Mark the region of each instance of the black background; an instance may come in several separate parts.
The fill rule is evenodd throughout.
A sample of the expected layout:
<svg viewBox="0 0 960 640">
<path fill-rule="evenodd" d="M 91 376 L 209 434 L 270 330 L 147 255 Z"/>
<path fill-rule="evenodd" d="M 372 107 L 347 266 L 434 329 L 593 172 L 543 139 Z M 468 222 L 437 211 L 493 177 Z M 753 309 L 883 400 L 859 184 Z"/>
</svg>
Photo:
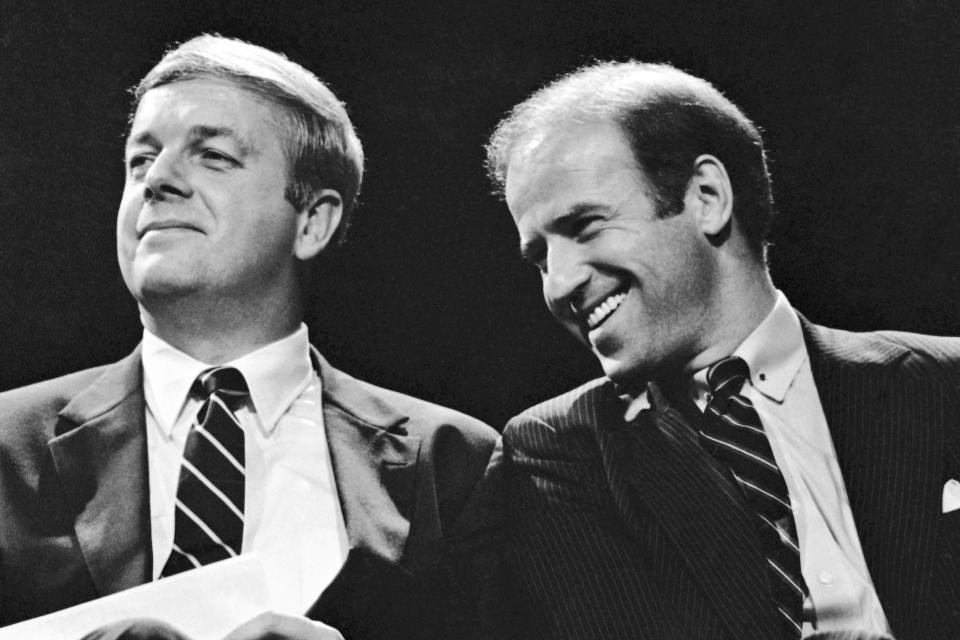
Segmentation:
<svg viewBox="0 0 960 640">
<path fill-rule="evenodd" d="M 537 274 L 518 259 L 515 231 L 504 205 L 492 196 L 482 169 L 482 144 L 504 112 L 550 78 L 594 59 L 666 60 L 712 81 L 766 131 L 779 212 L 771 255 L 773 276 L 792 302 L 816 322 L 852 329 L 893 328 L 941 334 L 960 334 L 960 217 L 956 203 L 960 160 L 960 2 L 927 2 L 628 2 L 288 2 L 15 2 L 0 2 L 0 390 L 120 358 L 137 343 L 141 326 L 115 264 L 114 217 L 122 189 L 122 137 L 129 100 L 126 91 L 155 63 L 169 45 L 202 32 L 219 32 L 278 50 L 313 70 L 347 103 L 369 158 L 361 207 L 347 246 L 327 261 L 309 322 L 315 343 L 333 363 L 363 378 L 470 412 L 499 428 L 511 414 L 600 373 L 592 357 L 553 323 L 541 301 Z"/>
</svg>

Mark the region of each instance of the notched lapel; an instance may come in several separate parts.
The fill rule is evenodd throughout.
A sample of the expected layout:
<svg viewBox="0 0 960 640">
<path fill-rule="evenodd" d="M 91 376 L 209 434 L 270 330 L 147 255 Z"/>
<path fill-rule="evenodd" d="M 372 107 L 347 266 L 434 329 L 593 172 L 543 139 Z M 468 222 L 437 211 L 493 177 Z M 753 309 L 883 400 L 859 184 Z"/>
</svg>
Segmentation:
<svg viewBox="0 0 960 640">
<path fill-rule="evenodd" d="M 61 412 L 57 434 L 48 444 L 66 502 L 74 519 L 74 527 L 80 549 L 100 597 L 150 581 L 151 571 L 146 446 L 139 349 L 124 360 L 111 367 L 89 387 L 75 397 Z"/>
<path fill-rule="evenodd" d="M 605 418 L 600 424 L 613 426 L 600 430 L 600 443 L 608 477 L 615 499 L 628 524 L 639 534 L 644 520 L 653 518 L 670 539 L 706 598 L 735 638 L 765 640 L 776 636 L 777 630 L 773 607 L 766 587 L 765 563 L 754 538 L 753 523 L 740 503 L 731 499 L 725 489 L 729 484 L 704 457 L 692 431 L 678 411 L 668 406 L 655 386 L 650 386 L 654 408 L 643 411 L 637 419 L 628 424 L 623 421 L 623 407 L 611 397 L 605 399 Z"/>
<path fill-rule="evenodd" d="M 408 536 L 415 492 L 420 438 L 407 435 L 404 427 L 407 417 L 368 389 L 360 382 L 335 369 L 314 352 L 314 357 L 319 366 L 323 389 L 323 414 L 333 469 L 351 550 L 359 549 L 392 563 L 399 563 Z"/>
<path fill-rule="evenodd" d="M 409 531 L 419 445 L 419 439 L 393 434 L 364 422 L 336 408 L 328 409 L 324 407 L 324 417 L 332 463 L 349 542 L 351 548 L 365 548 L 390 561 L 399 562 Z"/>
</svg>

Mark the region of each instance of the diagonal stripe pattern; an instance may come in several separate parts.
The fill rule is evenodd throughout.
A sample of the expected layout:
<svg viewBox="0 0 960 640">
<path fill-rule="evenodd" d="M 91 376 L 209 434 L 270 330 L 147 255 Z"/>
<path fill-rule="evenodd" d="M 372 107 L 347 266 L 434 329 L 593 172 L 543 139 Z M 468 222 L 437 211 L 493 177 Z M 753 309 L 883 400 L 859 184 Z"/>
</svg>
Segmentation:
<svg viewBox="0 0 960 640">
<path fill-rule="evenodd" d="M 249 391 L 242 374 L 236 368 L 220 367 L 206 370 L 199 375 L 191 391 L 204 400 L 188 436 L 181 468 L 176 500 L 173 550 L 161 573 L 164 577 L 238 555 L 241 548 L 244 520 L 244 431 L 233 412 L 247 398 Z"/>
<path fill-rule="evenodd" d="M 707 371 L 707 381 L 711 391 L 711 397 L 701 421 L 699 436 L 701 445 L 730 470 L 756 515 L 761 544 L 766 554 L 772 594 L 780 615 L 784 638 L 799 639 L 802 629 L 802 609 L 807 589 L 802 577 L 796 529 L 787 488 L 776 462 L 760 418 L 750 400 L 740 394 L 744 382 L 749 379 L 749 366 L 740 357 L 728 357 L 712 365 Z"/>
</svg>

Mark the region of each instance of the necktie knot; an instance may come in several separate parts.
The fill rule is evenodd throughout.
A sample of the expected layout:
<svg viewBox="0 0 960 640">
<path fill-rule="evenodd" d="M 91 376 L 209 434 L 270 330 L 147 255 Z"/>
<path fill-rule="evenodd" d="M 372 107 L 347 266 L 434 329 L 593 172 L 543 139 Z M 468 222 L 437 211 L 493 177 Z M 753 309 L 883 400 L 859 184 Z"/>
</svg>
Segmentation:
<svg viewBox="0 0 960 640">
<path fill-rule="evenodd" d="M 215 367 L 202 371 L 195 381 L 191 391 L 204 400 L 215 394 L 232 407 L 238 404 L 249 395 L 249 390 L 243 375 L 238 369 L 231 367 Z"/>
<path fill-rule="evenodd" d="M 750 373 L 749 366 L 741 357 L 730 356 L 715 363 L 708 368 L 707 375 L 707 383 L 713 396 L 728 397 L 740 392 L 745 381 L 750 380 Z"/>
</svg>

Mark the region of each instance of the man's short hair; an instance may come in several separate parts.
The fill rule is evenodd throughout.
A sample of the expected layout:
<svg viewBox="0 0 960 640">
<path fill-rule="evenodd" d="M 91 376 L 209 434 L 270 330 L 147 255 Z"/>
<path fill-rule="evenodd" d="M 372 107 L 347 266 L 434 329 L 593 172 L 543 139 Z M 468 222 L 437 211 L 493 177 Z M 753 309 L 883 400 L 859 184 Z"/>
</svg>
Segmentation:
<svg viewBox="0 0 960 640">
<path fill-rule="evenodd" d="M 498 191 L 502 194 L 509 165 L 515 152 L 536 139 L 571 123 L 605 121 L 621 126 L 662 218 L 682 212 L 685 191 L 693 172 L 695 159 L 702 154 L 713 154 L 724 164 L 730 178 L 734 195 L 734 214 L 752 250 L 763 257 L 773 211 L 772 193 L 765 151 L 759 130 L 740 110 L 708 82 L 667 65 L 630 61 L 596 63 L 577 70 L 549 84 L 515 107 L 496 128 L 487 147 L 487 168 Z"/>
<path fill-rule="evenodd" d="M 133 90 L 134 102 L 131 112 L 131 121 L 142 97 L 149 90 L 173 83 L 201 78 L 214 78 L 228 81 L 279 108 L 281 130 L 288 162 L 289 180 L 284 196 L 297 208 L 303 208 L 319 190 L 326 188 L 338 190 L 343 201 L 343 216 L 332 242 L 342 242 L 359 195 L 363 170 L 363 150 L 345 108 L 329 88 L 312 73 L 283 55 L 243 41 L 214 35 L 200 35 L 168 51 L 157 65 L 151 69 Z"/>
</svg>

